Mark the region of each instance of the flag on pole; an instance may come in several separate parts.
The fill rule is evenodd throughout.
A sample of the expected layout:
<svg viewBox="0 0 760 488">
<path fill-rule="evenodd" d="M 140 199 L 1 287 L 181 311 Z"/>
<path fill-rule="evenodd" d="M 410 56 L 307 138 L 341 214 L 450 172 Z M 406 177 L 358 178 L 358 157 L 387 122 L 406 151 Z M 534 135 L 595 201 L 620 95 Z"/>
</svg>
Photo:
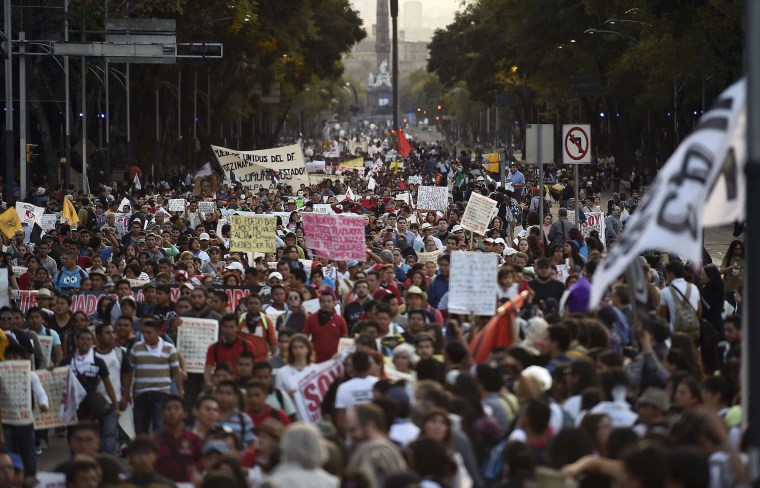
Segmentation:
<svg viewBox="0 0 760 488">
<path fill-rule="evenodd" d="M 350 187 L 347 187 L 346 196 L 345 200 L 348 201 L 353 201 L 355 200 L 355 196 L 353 192 Z"/>
<path fill-rule="evenodd" d="M 66 219 L 70 225 L 78 225 L 79 221 L 77 212 L 68 197 L 64 197 L 63 202 L 62 217 Z"/>
<path fill-rule="evenodd" d="M 8 239 L 12 239 L 16 231 L 23 230 L 19 216 L 14 207 L 10 207 L 0 215 L 0 228 L 2 232 Z"/>
<path fill-rule="evenodd" d="M 75 375 L 73 368 L 69 367 L 66 383 L 63 393 L 59 415 L 61 422 L 67 425 L 77 422 L 77 411 L 81 403 L 85 398 L 87 393 Z"/>
<path fill-rule="evenodd" d="M 476 335 L 470 345 L 470 351 L 475 362 L 479 364 L 486 361 L 491 351 L 495 348 L 509 348 L 514 342 L 512 320 L 514 315 L 523 304 L 530 292 L 524 291 L 518 295 L 512 300 L 497 309 L 497 312 L 481 331 Z"/>
<path fill-rule="evenodd" d="M 743 218 L 742 210 L 746 204 L 744 168 L 746 157 L 746 79 L 741 79 L 722 93 L 711 110 L 703 115 L 694 131 L 682 142 L 657 175 L 651 187 L 627 222 L 623 234 L 600 263 L 594 274 L 589 306 L 594 308 L 601 300 L 607 288 L 640 254 L 652 248 L 682 256 L 693 262 L 700 262 L 702 255 L 702 235 L 705 222 L 714 225 L 729 223 L 738 218 Z"/>
<path fill-rule="evenodd" d="M 142 189 L 140 180 L 138 174 L 135 174 L 134 179 L 134 183 L 135 189 L 140 190 Z"/>
<path fill-rule="evenodd" d="M 33 228 L 30 234 L 30 242 L 38 245 L 42 243 L 41 239 L 43 232 L 41 227 L 36 221 L 33 225 Z"/>
<path fill-rule="evenodd" d="M 212 163 L 208 162 L 206 164 L 201 167 L 198 171 L 195 176 L 198 177 L 212 176 L 212 171 L 211 164 Z"/>
<path fill-rule="evenodd" d="M 411 144 L 409 142 L 405 136 L 402 129 L 399 129 L 398 136 L 398 151 L 402 156 L 403 158 L 407 158 L 411 152 L 412 148 Z"/>
</svg>

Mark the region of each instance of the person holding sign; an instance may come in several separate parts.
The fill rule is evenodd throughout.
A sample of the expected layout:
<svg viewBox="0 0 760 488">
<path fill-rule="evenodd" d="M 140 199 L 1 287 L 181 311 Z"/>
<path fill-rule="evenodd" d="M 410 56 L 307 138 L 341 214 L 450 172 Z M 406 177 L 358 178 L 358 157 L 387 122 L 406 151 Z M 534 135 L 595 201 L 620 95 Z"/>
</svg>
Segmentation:
<svg viewBox="0 0 760 488">
<path fill-rule="evenodd" d="M 19 412 L 27 415 L 27 421 L 22 423 L 15 421 L 11 424 L 3 417 L 3 434 L 5 447 L 12 452 L 18 453 L 23 460 L 25 475 L 32 478 L 36 473 L 36 460 L 34 448 L 34 419 L 31 412 Z M 47 412 L 49 405 L 49 400 L 37 374 L 31 370 L 30 375 L 31 384 L 23 389 L 28 392 L 30 388 L 34 398 L 42 412 Z M 15 344 L 11 344 L 5 351 L 5 361 L 27 361 L 27 355 L 24 349 Z M 13 386 L 10 380 L 3 377 L 1 381 L 3 389 Z M 18 391 L 14 387 L 14 394 Z"/>
</svg>

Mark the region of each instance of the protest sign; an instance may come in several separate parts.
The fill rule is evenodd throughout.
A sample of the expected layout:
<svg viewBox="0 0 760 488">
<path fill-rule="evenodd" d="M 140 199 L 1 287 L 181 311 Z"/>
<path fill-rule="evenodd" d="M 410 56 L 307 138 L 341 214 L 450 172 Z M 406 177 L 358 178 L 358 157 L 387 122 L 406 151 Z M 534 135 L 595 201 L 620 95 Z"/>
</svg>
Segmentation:
<svg viewBox="0 0 760 488">
<path fill-rule="evenodd" d="M 51 230 L 55 229 L 56 224 L 60 219 L 60 214 L 44 214 L 41 219 L 40 226 L 43 231 L 47 232 Z"/>
<path fill-rule="evenodd" d="M 35 488 L 66 488 L 66 473 L 46 472 L 37 472 L 35 476 L 37 484 L 36 483 Z"/>
<path fill-rule="evenodd" d="M 276 231 L 276 218 L 272 216 L 249 216 L 234 215 L 230 216 L 231 228 L 230 252 L 276 252 L 276 243 L 275 239 Z"/>
<path fill-rule="evenodd" d="M 12 271 L 17 280 L 18 279 L 23 275 L 23 274 L 27 272 L 28 268 L 23 266 L 12 266 Z"/>
<path fill-rule="evenodd" d="M 53 340 L 52 336 L 47 336 L 39 335 L 38 338 L 42 350 L 42 354 L 51 365 L 52 363 L 52 352 Z"/>
<path fill-rule="evenodd" d="M 339 360 L 329 360 L 315 365 L 304 374 L 298 381 L 294 397 L 299 419 L 302 421 L 312 423 L 322 419 L 322 413 L 321 408 L 322 402 L 328 390 L 334 381 L 342 376 L 343 372 L 343 363 Z"/>
<path fill-rule="evenodd" d="M 437 264 L 437 257 L 441 254 L 442 250 L 438 249 L 430 252 L 418 252 L 417 255 L 419 263 L 423 263 L 432 262 Z"/>
<path fill-rule="evenodd" d="M 344 351 L 355 352 L 355 338 L 341 337 L 338 344 L 338 353 L 342 353 Z"/>
<path fill-rule="evenodd" d="M 203 215 L 209 214 L 213 214 L 215 212 L 216 206 L 214 202 L 210 202 L 202 201 L 198 203 L 198 208 L 199 212 Z"/>
<path fill-rule="evenodd" d="M 576 211 L 573 209 L 568 209 L 567 212 L 567 220 L 574 226 L 576 226 Z"/>
<path fill-rule="evenodd" d="M 362 157 L 358 157 L 350 160 L 339 163 L 341 165 L 339 166 L 347 167 L 360 168 L 364 167 L 364 160 Z"/>
<path fill-rule="evenodd" d="M 600 212 L 590 212 L 585 214 L 586 218 L 586 222 L 582 224 L 582 229 L 584 237 L 588 237 L 593 230 L 597 231 L 599 236 L 603 239 L 605 238 L 605 233 L 606 229 L 605 224 L 605 217 L 604 213 Z"/>
<path fill-rule="evenodd" d="M 489 198 L 474 192 L 473 192 L 469 200 L 462 218 L 461 225 L 464 229 L 474 232 L 479 235 L 485 235 L 491 220 L 493 211 L 498 203 L 494 200 Z"/>
<path fill-rule="evenodd" d="M 351 214 L 323 215 L 312 213 L 303 214 L 303 220 L 307 247 L 314 250 L 316 255 L 327 257 L 336 260 L 357 260 L 362 261 L 366 260 L 365 231 L 364 220 L 362 216 Z"/>
<path fill-rule="evenodd" d="M 445 211 L 448 207 L 448 187 L 428 186 L 420 186 L 418 189 L 417 204 L 417 208 L 421 210 L 428 210 Z"/>
<path fill-rule="evenodd" d="M 302 303 L 304 310 L 309 314 L 315 313 L 320 310 L 319 298 L 315 298 L 313 299 L 307 300 Z"/>
<path fill-rule="evenodd" d="M 335 212 L 330 204 L 314 204 L 314 213 L 323 214 L 335 214 Z"/>
<path fill-rule="evenodd" d="M 184 211 L 186 207 L 186 200 L 184 199 L 170 199 L 168 202 L 168 209 L 169 211 L 173 211 L 184 212 Z"/>
<path fill-rule="evenodd" d="M 313 162 L 309 162 L 305 163 L 306 171 L 309 173 L 314 173 L 318 171 L 320 171 L 324 172 L 325 170 L 325 161 L 311 161 Z"/>
<path fill-rule="evenodd" d="M 422 183 L 422 176 L 418 175 L 413 175 L 408 178 L 408 183 L 411 184 L 421 185 Z"/>
<path fill-rule="evenodd" d="M 29 203 L 21 202 L 16 202 L 15 208 L 21 223 L 27 225 L 33 225 L 34 223 L 41 224 L 41 220 L 45 210 L 44 207 L 39 207 Z"/>
<path fill-rule="evenodd" d="M 247 188 L 257 191 L 262 188 L 271 189 L 276 188 L 277 183 L 289 185 L 294 188 L 299 188 L 301 184 L 310 185 L 310 181 L 301 147 L 298 143 L 292 145 L 256 151 L 240 151 L 212 145 L 212 149 L 223 171 L 226 183 L 238 182 Z"/>
<path fill-rule="evenodd" d="M 570 268 L 568 264 L 556 265 L 557 276 L 557 280 L 564 284 L 570 275 Z"/>
<path fill-rule="evenodd" d="M 36 403 L 34 407 L 34 426 L 35 430 L 45 429 L 65 426 L 60 417 L 60 410 L 66 385 L 67 378 L 70 366 L 63 366 L 48 370 L 37 370 L 36 372 L 39 377 L 42 386 L 48 397 L 49 407 L 47 412 L 42 412 Z"/>
<path fill-rule="evenodd" d="M 181 322 L 177 330 L 177 350 L 185 359 L 187 367 L 187 371 L 191 373 L 203 373 L 206 362 L 207 353 L 209 346 L 218 341 L 218 321 L 213 319 L 202 319 L 198 318 L 182 317 Z"/>
<path fill-rule="evenodd" d="M 222 227 L 227 224 L 229 224 L 229 220 L 224 218 L 220 218 L 217 223 L 216 234 L 219 236 L 223 235 L 222 234 Z"/>
<path fill-rule="evenodd" d="M 3 424 L 19 426 L 33 423 L 32 412 L 31 371 L 31 362 L 27 360 L 0 361 L 0 406 L 2 413 L 2 420 Z"/>
<path fill-rule="evenodd" d="M 499 290 L 497 277 L 498 263 L 498 255 L 491 253 L 469 253 L 458 251 L 451 253 L 451 268 L 449 276 L 449 298 L 448 309 L 450 313 L 473 313 L 477 315 L 493 315 L 496 310 L 496 298 Z"/>
</svg>

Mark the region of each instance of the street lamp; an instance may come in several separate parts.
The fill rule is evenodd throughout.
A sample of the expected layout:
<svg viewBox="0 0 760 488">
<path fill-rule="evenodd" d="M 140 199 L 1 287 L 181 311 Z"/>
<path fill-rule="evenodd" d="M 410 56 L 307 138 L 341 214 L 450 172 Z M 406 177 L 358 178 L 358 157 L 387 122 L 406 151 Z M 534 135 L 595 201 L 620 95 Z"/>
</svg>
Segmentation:
<svg viewBox="0 0 760 488">
<path fill-rule="evenodd" d="M 589 28 L 582 33 L 589 35 L 600 34 L 608 34 L 620 36 L 627 38 L 630 41 L 637 45 L 641 44 L 640 40 L 632 36 L 617 31 L 601 29 Z"/>
</svg>

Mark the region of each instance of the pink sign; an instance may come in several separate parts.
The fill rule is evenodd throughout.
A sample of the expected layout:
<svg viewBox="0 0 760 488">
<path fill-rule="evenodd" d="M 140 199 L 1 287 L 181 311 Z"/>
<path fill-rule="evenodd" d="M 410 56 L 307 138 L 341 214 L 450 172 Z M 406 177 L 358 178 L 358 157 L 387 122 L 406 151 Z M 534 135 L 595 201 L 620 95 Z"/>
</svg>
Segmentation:
<svg viewBox="0 0 760 488">
<path fill-rule="evenodd" d="M 362 261 L 366 260 L 365 229 L 363 217 L 355 214 L 338 214 L 334 215 L 311 213 L 302 214 L 306 239 L 307 248 L 314 250 L 315 254 L 335 260 L 355 260 Z"/>
</svg>

